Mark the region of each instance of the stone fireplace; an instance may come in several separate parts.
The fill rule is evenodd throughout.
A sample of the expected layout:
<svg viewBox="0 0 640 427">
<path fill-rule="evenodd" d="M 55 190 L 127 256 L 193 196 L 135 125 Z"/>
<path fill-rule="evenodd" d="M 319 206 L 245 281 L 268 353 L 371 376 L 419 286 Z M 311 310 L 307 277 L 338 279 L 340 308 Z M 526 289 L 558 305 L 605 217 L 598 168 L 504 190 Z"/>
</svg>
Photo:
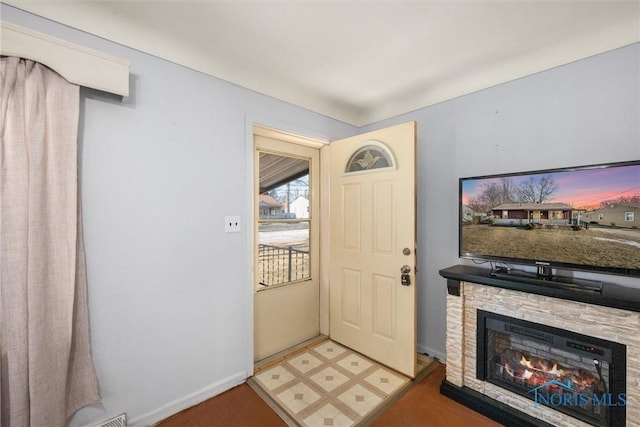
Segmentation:
<svg viewBox="0 0 640 427">
<path fill-rule="evenodd" d="M 629 294 L 617 287 L 605 287 L 602 294 L 584 293 L 574 290 L 561 290 L 550 287 L 534 286 L 493 278 L 482 269 L 468 266 L 456 266 L 440 271 L 448 280 L 447 313 L 447 373 L 441 392 L 505 424 L 569 426 L 640 426 L 640 298 L 638 289 Z"/>
</svg>

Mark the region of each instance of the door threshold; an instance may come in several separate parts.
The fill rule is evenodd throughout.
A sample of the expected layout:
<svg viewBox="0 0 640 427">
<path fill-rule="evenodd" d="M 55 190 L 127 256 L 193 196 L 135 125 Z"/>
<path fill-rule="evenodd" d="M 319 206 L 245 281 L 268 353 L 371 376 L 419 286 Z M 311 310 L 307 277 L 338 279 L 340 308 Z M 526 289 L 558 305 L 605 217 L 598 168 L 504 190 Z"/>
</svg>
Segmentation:
<svg viewBox="0 0 640 427">
<path fill-rule="evenodd" d="M 328 340 L 329 336 L 321 334 L 275 354 L 254 362 L 254 374 L 261 370 L 278 363 L 285 359 L 289 358 L 296 354 L 297 354 L 311 346 L 313 346 L 321 342 Z"/>
</svg>

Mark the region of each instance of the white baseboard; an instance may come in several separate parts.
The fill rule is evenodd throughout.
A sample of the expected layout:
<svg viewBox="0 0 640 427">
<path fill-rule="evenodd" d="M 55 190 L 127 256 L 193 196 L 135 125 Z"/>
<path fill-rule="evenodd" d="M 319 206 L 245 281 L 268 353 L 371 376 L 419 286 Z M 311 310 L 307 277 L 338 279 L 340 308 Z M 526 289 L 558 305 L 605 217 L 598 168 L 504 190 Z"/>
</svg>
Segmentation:
<svg viewBox="0 0 640 427">
<path fill-rule="evenodd" d="M 217 395 L 245 382 L 247 377 L 246 372 L 240 372 L 202 389 L 192 394 L 171 402 L 166 405 L 147 413 L 128 420 L 128 426 L 133 427 L 144 427 L 151 426 L 181 411 L 196 405 Z"/>
<path fill-rule="evenodd" d="M 418 344 L 417 347 L 418 352 L 420 353 L 429 355 L 430 357 L 438 359 L 441 363 L 446 363 L 446 356 L 445 354 L 441 352 L 425 346 Z"/>
</svg>

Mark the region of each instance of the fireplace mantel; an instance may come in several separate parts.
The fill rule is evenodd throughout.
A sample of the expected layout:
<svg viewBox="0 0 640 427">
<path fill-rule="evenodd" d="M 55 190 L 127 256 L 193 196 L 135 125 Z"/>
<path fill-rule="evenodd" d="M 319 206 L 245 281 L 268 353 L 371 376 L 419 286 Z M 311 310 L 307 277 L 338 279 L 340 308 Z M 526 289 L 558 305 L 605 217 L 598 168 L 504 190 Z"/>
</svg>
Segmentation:
<svg viewBox="0 0 640 427">
<path fill-rule="evenodd" d="M 531 401 L 480 379 L 476 376 L 477 323 L 478 311 L 482 310 L 611 341 L 626 346 L 626 426 L 640 427 L 640 320 L 640 289 L 629 288 L 609 283 L 603 283 L 601 293 L 556 287 L 552 282 L 547 287 L 537 283 L 528 283 L 520 278 L 516 281 L 492 276 L 489 269 L 463 265 L 457 265 L 439 271 L 447 281 L 447 347 L 446 361 L 447 373 L 441 387 L 442 393 L 506 425 L 555 426 L 575 427 L 589 425 L 545 406 L 534 407 Z"/>
<path fill-rule="evenodd" d="M 550 280 L 546 286 L 538 283 L 527 283 L 526 279 L 510 280 L 506 278 L 492 276 L 490 269 L 465 265 L 457 265 L 440 270 L 440 275 L 448 279 L 447 283 L 449 295 L 459 294 L 459 282 L 471 282 L 488 286 L 519 291 L 534 294 L 547 296 L 556 298 L 631 311 L 640 312 L 640 289 L 625 287 L 611 283 L 602 282 L 602 293 L 562 288 L 560 284 L 556 284 Z"/>
</svg>

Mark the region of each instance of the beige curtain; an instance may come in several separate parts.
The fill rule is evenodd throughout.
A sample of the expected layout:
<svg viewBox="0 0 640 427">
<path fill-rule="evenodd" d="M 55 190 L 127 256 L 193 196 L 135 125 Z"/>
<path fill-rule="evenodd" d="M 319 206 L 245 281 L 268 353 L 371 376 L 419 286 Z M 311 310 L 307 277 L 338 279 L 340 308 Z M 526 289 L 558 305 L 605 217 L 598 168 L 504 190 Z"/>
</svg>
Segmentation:
<svg viewBox="0 0 640 427">
<path fill-rule="evenodd" d="M 96 377 L 90 354 L 85 271 L 77 176 L 77 135 L 79 112 L 79 88 L 41 64 L 13 57 L 1 57 L 0 62 L 0 129 L 1 135 L 0 160 L 0 265 L 1 269 L 0 304 L 0 418 L 2 427 L 62 427 L 78 408 L 100 401 Z"/>
</svg>

